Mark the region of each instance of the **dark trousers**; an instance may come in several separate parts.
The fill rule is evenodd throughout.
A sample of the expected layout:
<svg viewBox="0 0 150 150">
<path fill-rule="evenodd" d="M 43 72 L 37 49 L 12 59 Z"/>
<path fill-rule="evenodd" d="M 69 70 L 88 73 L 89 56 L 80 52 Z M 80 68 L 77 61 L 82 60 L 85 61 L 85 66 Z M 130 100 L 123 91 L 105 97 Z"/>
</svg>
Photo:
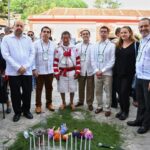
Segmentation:
<svg viewBox="0 0 150 150">
<path fill-rule="evenodd" d="M 41 96 L 44 83 L 45 84 L 46 100 L 46 106 L 50 105 L 52 102 L 52 92 L 53 88 L 52 86 L 53 78 L 53 74 L 49 74 L 45 75 L 40 75 L 37 77 L 36 88 L 36 106 L 40 106 L 42 105 L 41 98 Z"/>
<path fill-rule="evenodd" d="M 117 77 L 117 90 L 119 97 L 119 101 L 120 107 L 122 112 L 126 113 L 128 116 L 129 111 L 129 107 L 130 103 L 129 104 L 129 99 L 131 88 L 131 87 L 133 76 L 125 76 L 123 77 Z"/>
<path fill-rule="evenodd" d="M 21 114 L 23 112 L 25 113 L 30 111 L 31 99 L 32 83 L 32 76 L 29 76 L 22 75 L 18 76 L 9 76 L 9 80 L 11 95 L 11 97 L 13 109 L 16 115 L 17 114 Z"/>
<path fill-rule="evenodd" d="M 136 97 L 136 80 L 137 80 L 135 75 L 132 82 L 132 86 L 130 95 L 133 99 L 134 102 L 137 102 Z"/>
<path fill-rule="evenodd" d="M 112 102 L 111 107 L 116 108 L 117 108 L 118 104 L 117 91 L 117 81 L 116 76 L 113 76 L 112 85 Z"/>
<path fill-rule="evenodd" d="M 150 91 L 148 91 L 148 85 L 150 82 L 150 80 L 137 79 L 136 86 L 136 96 L 139 103 L 138 109 L 137 112 L 137 116 L 136 120 L 141 123 L 142 123 L 142 125 L 146 127 L 150 127 Z"/>
</svg>

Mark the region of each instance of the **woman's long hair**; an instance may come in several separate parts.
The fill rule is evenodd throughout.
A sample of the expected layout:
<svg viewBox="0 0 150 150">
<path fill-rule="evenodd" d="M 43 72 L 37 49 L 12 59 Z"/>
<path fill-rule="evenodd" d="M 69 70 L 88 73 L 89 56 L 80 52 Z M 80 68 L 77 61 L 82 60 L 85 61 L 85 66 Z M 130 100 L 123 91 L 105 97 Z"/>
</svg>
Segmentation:
<svg viewBox="0 0 150 150">
<path fill-rule="evenodd" d="M 126 29 L 129 31 L 130 35 L 129 39 L 131 42 L 135 42 L 136 41 L 134 37 L 132 29 L 128 26 L 123 26 L 121 29 L 125 28 Z M 119 39 L 117 43 L 116 44 L 117 49 L 118 48 L 122 48 L 123 42 L 122 38 L 120 36 Z"/>
</svg>

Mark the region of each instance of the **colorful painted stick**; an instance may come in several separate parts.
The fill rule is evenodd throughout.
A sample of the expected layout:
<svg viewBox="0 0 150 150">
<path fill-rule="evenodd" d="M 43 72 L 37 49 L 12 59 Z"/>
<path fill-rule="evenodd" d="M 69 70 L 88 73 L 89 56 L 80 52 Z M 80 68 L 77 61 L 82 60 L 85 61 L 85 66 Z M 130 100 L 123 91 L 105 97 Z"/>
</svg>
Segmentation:
<svg viewBox="0 0 150 150">
<path fill-rule="evenodd" d="M 36 150 L 35 137 L 35 135 L 33 135 L 33 140 L 34 150 Z"/>
<path fill-rule="evenodd" d="M 77 150 L 77 135 L 75 138 L 75 150 Z"/>
<path fill-rule="evenodd" d="M 40 137 L 38 137 L 38 146 L 39 150 L 41 150 L 41 145 L 40 147 L 41 143 Z"/>
<path fill-rule="evenodd" d="M 54 135 L 54 129 L 56 127 L 54 127 L 50 129 L 48 129 L 48 135 L 49 139 L 52 139 Z"/>
<path fill-rule="evenodd" d="M 71 150 L 73 150 L 73 136 L 71 132 Z"/>
<path fill-rule="evenodd" d="M 30 137 L 30 150 L 32 150 L 32 137 Z"/>
<path fill-rule="evenodd" d="M 87 140 L 88 139 L 85 139 L 84 150 L 86 150 Z"/>
<path fill-rule="evenodd" d="M 48 136 L 47 141 L 48 145 L 47 143 L 48 147 L 48 150 L 50 150 L 50 146 L 49 135 Z"/>
<path fill-rule="evenodd" d="M 60 141 L 61 133 L 60 132 L 60 128 L 58 128 L 54 133 L 54 140 L 58 142 Z"/>
<path fill-rule="evenodd" d="M 66 138 L 66 150 L 68 150 L 68 138 Z"/>
<path fill-rule="evenodd" d="M 61 139 L 61 134 L 60 136 L 60 140 L 59 138 L 60 146 L 60 150 L 62 150 L 62 146 Z"/>
<path fill-rule="evenodd" d="M 82 150 L 82 144 L 83 136 L 81 136 L 80 146 L 80 150 Z"/>
<path fill-rule="evenodd" d="M 89 139 L 89 150 L 91 150 L 91 139 Z"/>
<path fill-rule="evenodd" d="M 60 128 L 60 130 L 61 134 L 65 134 L 66 133 L 68 129 L 66 125 L 66 123 L 63 123 Z"/>
<path fill-rule="evenodd" d="M 89 142 L 89 150 L 90 150 L 91 146 L 91 139 L 93 139 L 93 135 L 92 131 L 91 131 L 88 129 L 84 129 L 84 134 L 85 140 L 88 140 Z"/>
<path fill-rule="evenodd" d="M 53 136 L 53 150 L 55 150 L 55 141 Z"/>
<path fill-rule="evenodd" d="M 43 139 L 43 143 L 42 141 L 43 145 L 43 150 L 45 150 L 45 138 L 44 134 L 42 135 Z"/>
</svg>

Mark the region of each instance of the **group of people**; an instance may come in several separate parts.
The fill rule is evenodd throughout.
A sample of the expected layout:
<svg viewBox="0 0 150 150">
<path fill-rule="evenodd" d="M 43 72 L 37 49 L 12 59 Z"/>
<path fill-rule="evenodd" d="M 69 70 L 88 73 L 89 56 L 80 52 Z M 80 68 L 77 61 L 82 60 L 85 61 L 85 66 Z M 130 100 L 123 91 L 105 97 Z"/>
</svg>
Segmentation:
<svg viewBox="0 0 150 150">
<path fill-rule="evenodd" d="M 5 74 L 8 75 L 11 94 L 11 98 L 13 109 L 15 114 L 12 121 L 16 122 L 19 121 L 22 113 L 26 118 L 30 119 L 34 118 L 30 111 L 32 84 L 32 74 L 36 80 L 36 103 L 35 112 L 39 115 L 42 111 L 42 105 L 41 96 L 43 87 L 45 84 L 46 100 L 46 108 L 53 112 L 55 109 L 52 103 L 53 77 L 55 77 L 57 81 L 57 89 L 61 96 L 62 102 L 59 109 L 63 110 L 67 107 L 65 93 L 70 93 L 70 101 L 69 105 L 73 111 L 76 107 L 83 106 L 85 99 L 89 110 L 89 111 L 93 111 L 94 92 L 95 93 L 97 102 L 97 107 L 94 114 L 98 114 L 104 111 L 107 118 L 111 115 L 111 106 L 116 108 L 118 103 L 120 106 L 120 110 L 115 116 L 120 120 L 125 120 L 128 116 L 130 103 L 129 99 L 131 92 L 133 81 L 135 82 L 134 91 L 136 94 L 136 99 L 138 103 L 138 108 L 136 120 L 126 122 L 130 126 L 141 126 L 137 131 L 139 134 L 146 133 L 150 127 L 150 18 L 144 18 L 139 21 L 139 28 L 142 38 L 139 43 L 135 38 L 132 29 L 128 26 L 124 26 L 120 28 L 118 36 L 115 40 L 110 40 L 109 37 L 110 29 L 106 26 L 100 27 L 99 32 L 100 39 L 95 45 L 90 42 L 90 32 L 87 28 L 80 32 L 83 41 L 74 46 L 71 42 L 71 35 L 68 31 L 64 31 L 61 35 L 61 41 L 57 47 L 51 39 L 51 30 L 48 26 L 44 26 L 41 30 L 40 39 L 34 41 L 34 31 L 29 31 L 27 36 L 23 34 L 24 24 L 22 21 L 16 21 L 14 25 L 14 32 L 4 37 L 1 44 L 1 53 L 6 62 L 6 67 Z M 74 105 L 74 95 L 77 90 L 77 85 L 78 83 L 79 101 Z M 106 98 L 103 97 L 105 93 Z"/>
</svg>

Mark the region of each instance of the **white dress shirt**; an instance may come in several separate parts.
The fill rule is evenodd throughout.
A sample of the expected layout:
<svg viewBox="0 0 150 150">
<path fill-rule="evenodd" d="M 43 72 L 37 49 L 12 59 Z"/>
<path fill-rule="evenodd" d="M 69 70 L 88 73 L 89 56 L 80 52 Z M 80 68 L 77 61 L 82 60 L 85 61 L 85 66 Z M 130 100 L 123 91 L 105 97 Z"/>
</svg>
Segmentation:
<svg viewBox="0 0 150 150">
<path fill-rule="evenodd" d="M 143 38 L 140 42 L 139 50 L 138 51 L 138 55 L 136 61 L 136 72 L 137 78 L 141 79 L 150 80 L 150 33 L 147 37 Z"/>
<path fill-rule="evenodd" d="M 79 51 L 80 60 L 81 66 L 81 71 L 80 75 L 82 76 L 86 76 L 87 73 L 87 76 L 92 76 L 94 73 L 93 66 L 92 68 L 90 56 L 93 46 L 91 43 L 85 44 L 82 42 L 76 45 L 76 46 Z"/>
<path fill-rule="evenodd" d="M 56 46 L 55 45 L 52 41 L 49 40 L 48 44 L 44 43 L 43 40 L 40 39 L 34 42 L 35 52 L 35 60 L 34 69 L 35 69 L 39 72 L 37 73 L 42 75 L 46 74 L 50 74 L 54 73 L 53 68 L 54 55 L 54 51 Z M 43 58 L 46 57 L 48 58 Z"/>
<path fill-rule="evenodd" d="M 108 39 L 103 42 L 99 42 L 94 45 L 94 48 L 92 52 L 91 53 L 91 61 L 94 72 L 95 74 L 98 71 L 102 71 L 103 75 L 107 75 L 111 76 L 112 74 L 112 70 L 115 60 L 115 44 L 110 41 L 111 40 L 108 40 Z"/>
<path fill-rule="evenodd" d="M 33 61 L 35 57 L 35 52 L 33 44 L 29 36 L 23 35 L 19 38 L 17 38 L 12 32 L 12 34 L 5 36 L 2 41 L 1 45 L 1 49 L 3 57 L 6 61 L 6 75 L 14 76 L 21 75 L 18 72 L 19 68 L 22 66 L 26 68 L 26 73 L 25 71 L 24 75 L 32 75 L 32 69 Z"/>
</svg>

